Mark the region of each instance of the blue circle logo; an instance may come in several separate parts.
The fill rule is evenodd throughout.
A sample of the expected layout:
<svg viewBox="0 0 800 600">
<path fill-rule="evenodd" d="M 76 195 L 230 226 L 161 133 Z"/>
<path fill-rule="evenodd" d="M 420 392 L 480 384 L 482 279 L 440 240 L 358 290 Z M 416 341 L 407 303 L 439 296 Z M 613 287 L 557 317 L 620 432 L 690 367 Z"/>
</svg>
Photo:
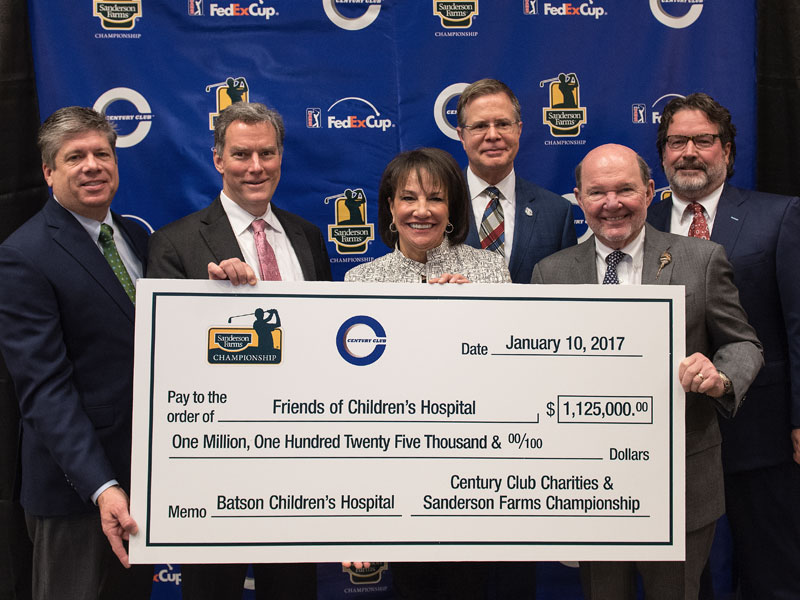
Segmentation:
<svg viewBox="0 0 800 600">
<path fill-rule="evenodd" d="M 340 326 L 336 337 L 337 349 L 344 360 L 351 364 L 358 366 L 365 366 L 376 362 L 384 353 L 386 346 L 386 334 L 384 328 L 378 321 L 371 317 L 362 315 L 349 318 Z"/>
</svg>

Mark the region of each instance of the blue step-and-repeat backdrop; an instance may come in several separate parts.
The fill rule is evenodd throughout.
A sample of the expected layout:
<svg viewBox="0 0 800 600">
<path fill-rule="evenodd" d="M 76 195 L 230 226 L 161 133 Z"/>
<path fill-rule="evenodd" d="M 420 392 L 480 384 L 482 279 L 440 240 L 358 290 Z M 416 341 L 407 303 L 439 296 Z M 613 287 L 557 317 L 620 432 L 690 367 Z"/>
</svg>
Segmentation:
<svg viewBox="0 0 800 600">
<path fill-rule="evenodd" d="M 570 198 L 575 164 L 593 147 L 610 141 L 629 145 L 642 154 L 653 168 L 657 190 L 666 186 L 654 143 L 662 107 L 674 96 L 704 90 L 730 109 L 739 132 L 735 183 L 747 187 L 754 180 L 756 0 L 312 0 L 94 0 L 77 3 L 28 0 L 40 110 L 43 118 L 64 105 L 92 106 L 105 112 L 121 133 L 118 145 L 121 183 L 114 204 L 115 211 L 135 216 L 154 229 L 207 205 L 220 192 L 221 180 L 212 163 L 213 125 L 219 112 L 236 101 L 259 101 L 280 111 L 287 129 L 281 180 L 273 202 L 316 223 L 327 238 L 334 279 L 341 279 L 347 269 L 388 252 L 375 231 L 377 212 L 376 193 L 382 169 L 398 151 L 432 145 L 449 151 L 465 166 L 466 158 L 455 131 L 455 106 L 465 85 L 484 76 L 503 80 L 516 92 L 522 105 L 523 130 L 515 169 L 522 176 Z M 388 570 L 351 576 L 332 564 L 320 566 L 320 598 L 388 597 Z M 157 567 L 155 597 L 177 597 L 178 565 Z M 364 225 L 348 226 L 344 198 L 360 191 L 365 196 Z M 547 579 L 560 580 L 566 567 L 551 566 L 540 577 L 540 597 L 566 598 L 578 593 L 576 585 L 546 596 Z M 574 209 L 579 237 L 587 231 L 578 207 Z"/>
</svg>

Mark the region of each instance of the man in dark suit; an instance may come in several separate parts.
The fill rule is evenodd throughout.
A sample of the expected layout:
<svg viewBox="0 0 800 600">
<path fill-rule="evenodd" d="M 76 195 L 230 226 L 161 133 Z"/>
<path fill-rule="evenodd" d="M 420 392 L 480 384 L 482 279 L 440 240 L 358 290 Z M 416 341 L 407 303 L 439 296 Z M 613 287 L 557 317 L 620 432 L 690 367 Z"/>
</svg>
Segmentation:
<svg viewBox="0 0 800 600">
<path fill-rule="evenodd" d="M 68 107 L 58 110 L 43 123 L 39 134 L 44 176 L 53 193 L 44 208 L 0 245 L 0 345 L 19 399 L 22 422 L 21 462 L 22 470 L 21 500 L 34 549 L 33 597 L 38 598 L 149 598 L 153 566 L 130 566 L 123 541 L 138 528 L 127 510 L 130 469 L 135 280 L 142 274 L 147 242 L 144 230 L 108 210 L 118 186 L 116 133 L 103 116 L 88 108 Z"/>
<path fill-rule="evenodd" d="M 698 93 L 673 100 L 665 107 L 658 133 L 658 151 L 672 191 L 672 198 L 650 206 L 647 220 L 658 229 L 684 235 L 701 235 L 724 246 L 732 265 L 743 306 L 764 347 L 765 366 L 753 384 L 737 418 L 720 422 L 727 511 L 734 543 L 734 559 L 741 595 L 745 599 L 800 598 L 800 409 L 800 199 L 738 189 L 725 182 L 733 173 L 736 130 L 728 110 L 706 94 Z"/>
<path fill-rule="evenodd" d="M 522 127 L 520 103 L 510 88 L 502 82 L 492 79 L 482 79 L 469 85 L 461 95 L 457 107 L 458 133 L 469 160 L 466 176 L 472 201 L 473 215 L 466 243 L 474 247 L 493 250 L 504 255 L 513 283 L 529 283 L 534 265 L 543 258 L 557 251 L 575 244 L 576 238 L 571 204 L 564 198 L 517 176 L 514 169 L 514 160 L 517 154 Z"/>
<path fill-rule="evenodd" d="M 228 279 L 235 285 L 247 283 L 254 284 L 259 280 L 331 280 L 330 264 L 322 234 L 313 224 L 273 205 L 272 198 L 280 178 L 284 135 L 283 120 L 277 112 L 257 103 L 235 103 L 221 113 L 215 127 L 214 165 L 222 176 L 223 188 L 219 196 L 207 207 L 160 229 L 151 237 L 148 276 L 161 278 Z M 287 564 L 283 565 L 254 565 L 257 599 L 316 600 L 316 568 L 314 564 Z M 247 565 L 182 565 L 183 596 L 185 600 L 241 598 Z"/>
<path fill-rule="evenodd" d="M 646 599 L 697 599 L 700 576 L 711 547 L 716 519 L 725 511 L 719 433 L 716 410 L 728 417 L 733 416 L 763 363 L 760 344 L 740 305 L 731 270 L 722 247 L 714 243 L 663 233 L 645 224 L 647 209 L 655 192 L 648 165 L 630 148 L 607 144 L 589 152 L 576 169 L 576 198 L 594 235 L 590 239 L 541 261 L 534 269 L 532 283 L 562 284 L 595 283 L 682 285 L 686 287 L 686 358 L 680 363 L 678 375 L 686 396 L 686 562 L 592 562 L 580 564 L 585 596 L 591 600 L 636 598 L 635 570 L 642 575 Z"/>
</svg>

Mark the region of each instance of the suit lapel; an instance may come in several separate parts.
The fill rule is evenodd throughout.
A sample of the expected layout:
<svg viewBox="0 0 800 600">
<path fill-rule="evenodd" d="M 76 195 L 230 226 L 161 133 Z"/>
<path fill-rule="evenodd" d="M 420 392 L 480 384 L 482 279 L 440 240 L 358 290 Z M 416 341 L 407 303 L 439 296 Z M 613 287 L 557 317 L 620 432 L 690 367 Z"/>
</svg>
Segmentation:
<svg viewBox="0 0 800 600">
<path fill-rule="evenodd" d="M 55 243 L 75 259 L 78 264 L 87 272 L 121 309 L 132 322 L 134 318 L 134 306 L 100 250 L 81 225 L 70 213 L 51 198 L 45 206 L 45 214 L 52 237 Z"/>
<path fill-rule="evenodd" d="M 575 262 L 574 269 L 575 283 L 580 284 L 599 284 L 596 261 L 596 247 L 594 234 L 589 239 L 576 246 L 574 252 L 573 257 Z"/>
<path fill-rule="evenodd" d="M 729 257 L 733 254 L 738 237 L 747 214 L 747 209 L 743 195 L 735 188 L 730 186 L 726 183 L 720 198 L 711 236 L 711 240 L 724 246 Z"/>
<path fill-rule="evenodd" d="M 310 245 L 299 224 L 286 212 L 273 205 L 272 208 L 275 214 L 285 231 L 294 251 L 302 270 L 303 276 L 306 281 L 313 281 L 318 279 L 314 265 L 314 259 Z"/>
<path fill-rule="evenodd" d="M 208 208 L 203 218 L 204 225 L 200 228 L 199 233 L 208 246 L 217 263 L 228 258 L 236 257 L 243 261 L 245 260 L 232 229 L 219 197 L 217 197 Z"/>
<path fill-rule="evenodd" d="M 530 249 L 535 223 L 539 213 L 535 208 L 535 196 L 523 183 L 522 179 L 515 175 L 515 212 L 514 231 L 512 243 L 512 253 L 509 263 L 509 270 L 511 274 L 512 280 L 517 276 L 525 257 L 522 255 Z"/>
<path fill-rule="evenodd" d="M 670 285 L 673 266 L 672 254 L 670 250 L 671 242 L 668 235 L 657 230 L 649 224 L 645 224 L 645 234 L 643 258 L 642 284 Z"/>
</svg>

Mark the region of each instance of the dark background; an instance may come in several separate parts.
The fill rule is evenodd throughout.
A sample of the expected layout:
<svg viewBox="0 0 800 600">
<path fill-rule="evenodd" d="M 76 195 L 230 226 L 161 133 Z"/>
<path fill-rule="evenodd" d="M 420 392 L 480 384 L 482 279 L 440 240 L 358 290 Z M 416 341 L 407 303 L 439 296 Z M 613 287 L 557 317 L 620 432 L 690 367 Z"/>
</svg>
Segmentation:
<svg viewBox="0 0 800 600">
<path fill-rule="evenodd" d="M 757 7 L 758 46 L 757 51 L 757 188 L 762 191 L 796 195 L 800 192 L 800 169 L 797 161 L 800 136 L 800 4 L 794 0 L 758 0 Z M 22 0 L 0 0 L 0 112 L 3 121 L 0 145 L 0 242 L 39 209 L 47 197 L 47 189 L 42 178 L 40 158 L 35 143 L 36 132 L 40 122 L 31 55 L 26 2 Z M 21 511 L 15 501 L 15 483 L 18 476 L 17 456 L 19 423 L 18 408 L 4 363 L 0 359 L 0 600 L 29 597 L 29 546 Z"/>
</svg>

